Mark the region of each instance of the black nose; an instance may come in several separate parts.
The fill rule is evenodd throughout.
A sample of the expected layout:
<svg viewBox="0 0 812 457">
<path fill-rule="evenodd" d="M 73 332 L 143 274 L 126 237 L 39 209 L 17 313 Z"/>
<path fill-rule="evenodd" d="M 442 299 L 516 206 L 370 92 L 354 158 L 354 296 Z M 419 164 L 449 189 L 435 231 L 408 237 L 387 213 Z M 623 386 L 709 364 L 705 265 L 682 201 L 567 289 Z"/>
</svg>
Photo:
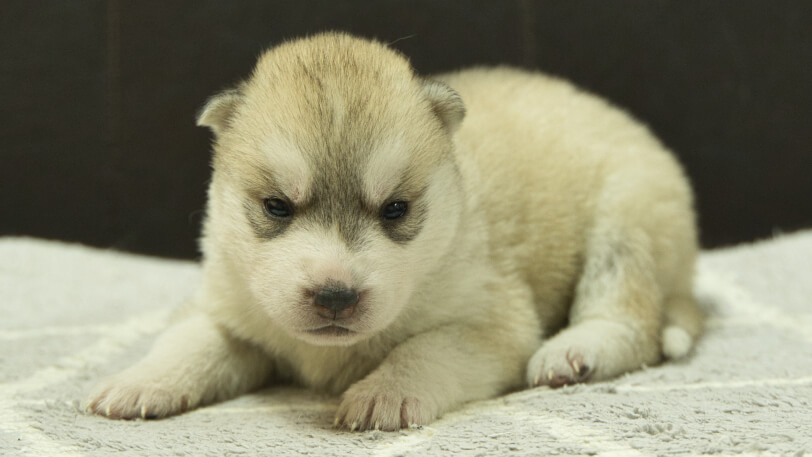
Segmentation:
<svg viewBox="0 0 812 457">
<path fill-rule="evenodd" d="M 341 287 L 328 286 L 318 291 L 315 295 L 315 303 L 332 311 L 337 312 L 354 305 L 358 303 L 359 299 L 359 293 L 353 289 Z"/>
</svg>

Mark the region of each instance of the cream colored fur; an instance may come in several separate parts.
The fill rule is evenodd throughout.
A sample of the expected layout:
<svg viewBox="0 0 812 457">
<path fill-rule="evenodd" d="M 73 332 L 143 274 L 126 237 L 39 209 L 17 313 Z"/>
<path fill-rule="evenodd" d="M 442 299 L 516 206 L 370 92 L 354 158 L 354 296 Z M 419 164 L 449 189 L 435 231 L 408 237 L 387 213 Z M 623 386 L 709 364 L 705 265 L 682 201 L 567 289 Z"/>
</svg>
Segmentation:
<svg viewBox="0 0 812 457">
<path fill-rule="evenodd" d="M 609 378 L 668 357 L 684 357 L 701 331 L 701 318 L 691 293 L 696 237 L 690 189 L 677 162 L 649 132 L 624 113 L 556 78 L 507 68 L 473 69 L 425 80 L 414 75 L 406 59 L 380 44 L 339 34 L 323 34 L 278 46 L 262 56 L 252 76 L 238 87 L 210 100 L 198 121 L 216 133 L 214 168 L 203 240 L 205 284 L 193 301 L 181 309 L 143 361 L 97 385 L 84 402 L 87 410 L 115 418 L 162 417 L 253 390 L 271 382 L 294 381 L 313 388 L 343 394 L 335 424 L 352 429 L 392 429 L 426 423 L 467 401 L 491 397 L 523 385 L 552 386 Z M 312 293 L 330 282 L 362 292 L 350 315 L 332 320 L 317 312 Z M 282 197 L 294 208 L 291 218 L 276 218 L 262 213 L 263 200 Z M 409 213 L 391 223 L 379 211 L 394 200 L 409 202 Z"/>
</svg>

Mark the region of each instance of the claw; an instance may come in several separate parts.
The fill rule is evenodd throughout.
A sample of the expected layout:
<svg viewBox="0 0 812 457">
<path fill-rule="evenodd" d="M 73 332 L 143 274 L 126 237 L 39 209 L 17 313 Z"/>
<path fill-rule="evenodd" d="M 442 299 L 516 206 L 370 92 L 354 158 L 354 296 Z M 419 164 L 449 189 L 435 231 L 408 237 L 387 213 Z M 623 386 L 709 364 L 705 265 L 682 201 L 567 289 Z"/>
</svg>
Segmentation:
<svg viewBox="0 0 812 457">
<path fill-rule="evenodd" d="M 582 368 L 581 366 L 577 360 L 571 360 L 571 365 L 575 373 L 579 375 L 581 374 L 581 370 Z"/>
</svg>

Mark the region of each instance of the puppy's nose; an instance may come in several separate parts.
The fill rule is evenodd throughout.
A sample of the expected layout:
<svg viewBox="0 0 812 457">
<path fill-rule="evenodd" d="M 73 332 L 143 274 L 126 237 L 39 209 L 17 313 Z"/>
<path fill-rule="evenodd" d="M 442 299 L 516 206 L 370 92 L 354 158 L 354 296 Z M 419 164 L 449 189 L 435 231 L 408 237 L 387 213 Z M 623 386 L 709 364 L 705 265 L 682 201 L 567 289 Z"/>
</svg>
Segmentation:
<svg viewBox="0 0 812 457">
<path fill-rule="evenodd" d="M 358 303 L 360 296 L 356 290 L 340 286 L 326 286 L 315 293 L 315 301 L 316 305 L 324 307 L 334 312 L 339 312 Z"/>
</svg>

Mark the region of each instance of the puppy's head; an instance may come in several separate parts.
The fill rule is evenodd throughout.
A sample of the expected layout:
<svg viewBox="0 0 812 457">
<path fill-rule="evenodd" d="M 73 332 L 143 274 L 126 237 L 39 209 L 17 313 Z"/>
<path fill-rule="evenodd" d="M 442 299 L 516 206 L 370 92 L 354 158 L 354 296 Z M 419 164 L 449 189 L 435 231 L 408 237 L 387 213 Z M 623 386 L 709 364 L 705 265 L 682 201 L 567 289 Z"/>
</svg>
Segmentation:
<svg viewBox="0 0 812 457">
<path fill-rule="evenodd" d="M 378 333 L 402 316 L 409 301 L 418 300 L 421 285 L 447 254 L 457 229 L 463 201 L 461 180 L 452 154 L 452 135 L 465 113 L 460 97 L 446 85 L 416 77 L 406 59 L 380 44 L 339 34 L 326 34 L 280 45 L 262 55 L 251 77 L 237 88 L 211 98 L 199 116 L 198 124 L 210 127 L 216 135 L 214 166 L 204 244 L 208 261 L 228 261 L 246 281 L 257 304 L 288 333 L 313 344 L 348 345 Z"/>
</svg>

